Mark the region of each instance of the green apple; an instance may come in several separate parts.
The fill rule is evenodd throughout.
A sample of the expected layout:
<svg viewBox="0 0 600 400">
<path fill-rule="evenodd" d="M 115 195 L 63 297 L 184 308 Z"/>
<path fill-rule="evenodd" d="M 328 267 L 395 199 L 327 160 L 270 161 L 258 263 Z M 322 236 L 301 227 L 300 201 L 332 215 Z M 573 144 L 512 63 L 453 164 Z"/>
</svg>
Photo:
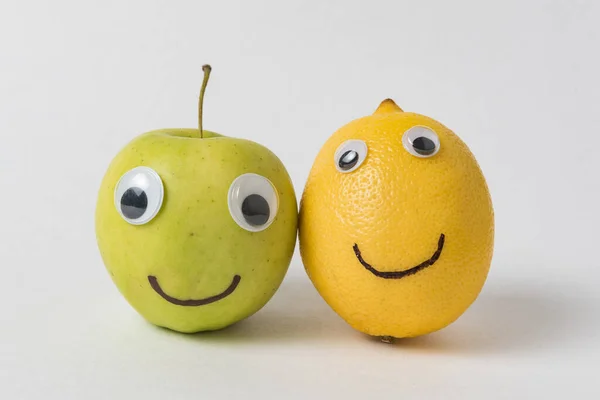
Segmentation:
<svg viewBox="0 0 600 400">
<path fill-rule="evenodd" d="M 182 332 L 194 332 L 220 329 L 249 316 L 264 306 L 273 295 L 285 276 L 295 246 L 297 225 L 297 203 L 293 186 L 283 163 L 268 149 L 249 140 L 230 138 L 202 129 L 202 102 L 211 67 L 204 66 L 205 74 L 199 102 L 199 129 L 163 129 L 142 134 L 129 143 L 112 161 L 102 181 L 96 208 L 96 235 L 102 258 L 116 286 L 131 305 L 151 323 Z"/>
</svg>

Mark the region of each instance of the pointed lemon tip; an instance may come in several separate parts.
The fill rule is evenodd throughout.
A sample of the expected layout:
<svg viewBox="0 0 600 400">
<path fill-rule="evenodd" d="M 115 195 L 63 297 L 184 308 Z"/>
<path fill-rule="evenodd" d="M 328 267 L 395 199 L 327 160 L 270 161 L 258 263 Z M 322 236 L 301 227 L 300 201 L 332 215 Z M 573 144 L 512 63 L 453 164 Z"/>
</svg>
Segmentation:
<svg viewBox="0 0 600 400">
<path fill-rule="evenodd" d="M 393 113 L 403 112 L 403 111 L 392 99 L 388 98 L 384 100 L 383 100 L 378 107 L 374 113 L 374 115 L 378 114 L 382 114 Z"/>
</svg>

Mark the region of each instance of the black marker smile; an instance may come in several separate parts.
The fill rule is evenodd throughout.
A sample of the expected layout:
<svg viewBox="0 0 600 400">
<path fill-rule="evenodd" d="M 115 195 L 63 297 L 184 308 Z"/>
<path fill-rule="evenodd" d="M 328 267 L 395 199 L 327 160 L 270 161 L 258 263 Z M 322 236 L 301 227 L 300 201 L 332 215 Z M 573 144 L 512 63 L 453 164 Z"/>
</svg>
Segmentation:
<svg viewBox="0 0 600 400">
<path fill-rule="evenodd" d="M 148 276 L 148 280 L 151 286 L 162 298 L 171 303 L 176 305 L 185 306 L 197 306 L 206 305 L 220 300 L 226 297 L 232 293 L 237 287 L 241 279 L 240 275 L 235 275 L 231 283 L 227 289 L 219 294 L 202 299 L 195 300 L 191 299 L 187 300 L 182 300 L 172 297 L 165 293 L 160 286 L 156 277 L 154 276 Z"/>
<path fill-rule="evenodd" d="M 445 240 L 445 235 L 442 233 L 439 238 L 437 250 L 434 253 L 429 259 L 412 268 L 401 271 L 383 272 L 378 270 L 373 267 L 363 259 L 359 248 L 357 244 L 354 244 L 353 249 L 358 260 L 366 269 L 378 277 L 386 279 L 400 279 L 417 273 L 433 265 L 439 258 L 442 252 Z"/>
</svg>

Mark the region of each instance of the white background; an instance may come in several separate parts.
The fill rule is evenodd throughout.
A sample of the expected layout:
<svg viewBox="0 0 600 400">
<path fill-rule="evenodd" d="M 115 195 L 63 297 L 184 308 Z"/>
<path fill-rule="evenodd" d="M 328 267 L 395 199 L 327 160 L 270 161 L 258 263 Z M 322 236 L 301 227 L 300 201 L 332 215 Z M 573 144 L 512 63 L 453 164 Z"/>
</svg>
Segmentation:
<svg viewBox="0 0 600 400">
<path fill-rule="evenodd" d="M 597 398 L 600 394 L 597 376 L 600 361 L 600 274 L 599 247 L 600 161 L 600 2 L 591 0 L 539 1 L 196 1 L 0 1 L 0 398 L 126 399 L 316 398 L 467 398 Z M 178 335 L 146 324 L 119 295 L 103 267 L 95 242 L 93 220 L 97 188 L 110 159 L 134 136 L 148 130 L 165 127 L 194 127 L 202 63 L 214 66 L 206 100 L 205 127 L 227 135 L 252 139 L 271 148 L 288 167 L 299 197 L 313 160 L 326 138 L 349 120 L 371 113 L 382 99 L 392 96 L 404 110 L 420 112 L 440 120 L 463 138 L 478 158 L 490 186 L 497 217 L 496 250 L 489 279 L 478 301 L 454 324 L 438 333 L 386 347 L 352 330 L 325 305 L 305 275 L 299 256 L 295 257 L 281 289 L 260 313 L 221 333 Z"/>
</svg>

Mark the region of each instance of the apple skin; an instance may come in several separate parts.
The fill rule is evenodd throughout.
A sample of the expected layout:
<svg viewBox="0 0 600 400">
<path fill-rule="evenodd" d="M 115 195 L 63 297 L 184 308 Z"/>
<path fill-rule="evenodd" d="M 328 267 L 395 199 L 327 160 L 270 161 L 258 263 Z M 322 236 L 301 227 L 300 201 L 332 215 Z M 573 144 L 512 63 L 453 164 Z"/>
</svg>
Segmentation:
<svg viewBox="0 0 600 400">
<path fill-rule="evenodd" d="M 102 181 L 96 207 L 96 237 L 103 261 L 114 282 L 127 301 L 147 320 L 156 325 L 182 332 L 194 332 L 220 329 L 245 318 L 262 308 L 274 294 L 285 276 L 295 247 L 297 228 L 297 204 L 293 185 L 283 164 L 273 153 L 263 146 L 248 140 L 226 137 L 204 130 L 204 138 L 200 139 L 198 129 L 163 129 L 142 134 L 129 143 L 112 161 Z M 227 199 L 229 188 L 234 179 L 245 173 L 256 173 L 270 180 L 275 187 L 279 198 L 278 212 L 270 226 L 261 232 L 249 232 L 240 227 L 230 215 Z M 114 188 L 124 173 L 138 166 L 146 166 L 156 170 L 164 183 L 164 198 L 162 206 L 156 217 L 144 225 L 131 225 L 122 218 L 114 204 Z M 239 284 L 231 294 L 215 302 L 199 306 L 181 306 L 165 301 L 149 284 L 148 276 L 156 276 L 162 289 L 170 296 L 180 299 L 200 299 L 221 293 L 230 285 L 235 274 L 241 277 Z"/>
</svg>

